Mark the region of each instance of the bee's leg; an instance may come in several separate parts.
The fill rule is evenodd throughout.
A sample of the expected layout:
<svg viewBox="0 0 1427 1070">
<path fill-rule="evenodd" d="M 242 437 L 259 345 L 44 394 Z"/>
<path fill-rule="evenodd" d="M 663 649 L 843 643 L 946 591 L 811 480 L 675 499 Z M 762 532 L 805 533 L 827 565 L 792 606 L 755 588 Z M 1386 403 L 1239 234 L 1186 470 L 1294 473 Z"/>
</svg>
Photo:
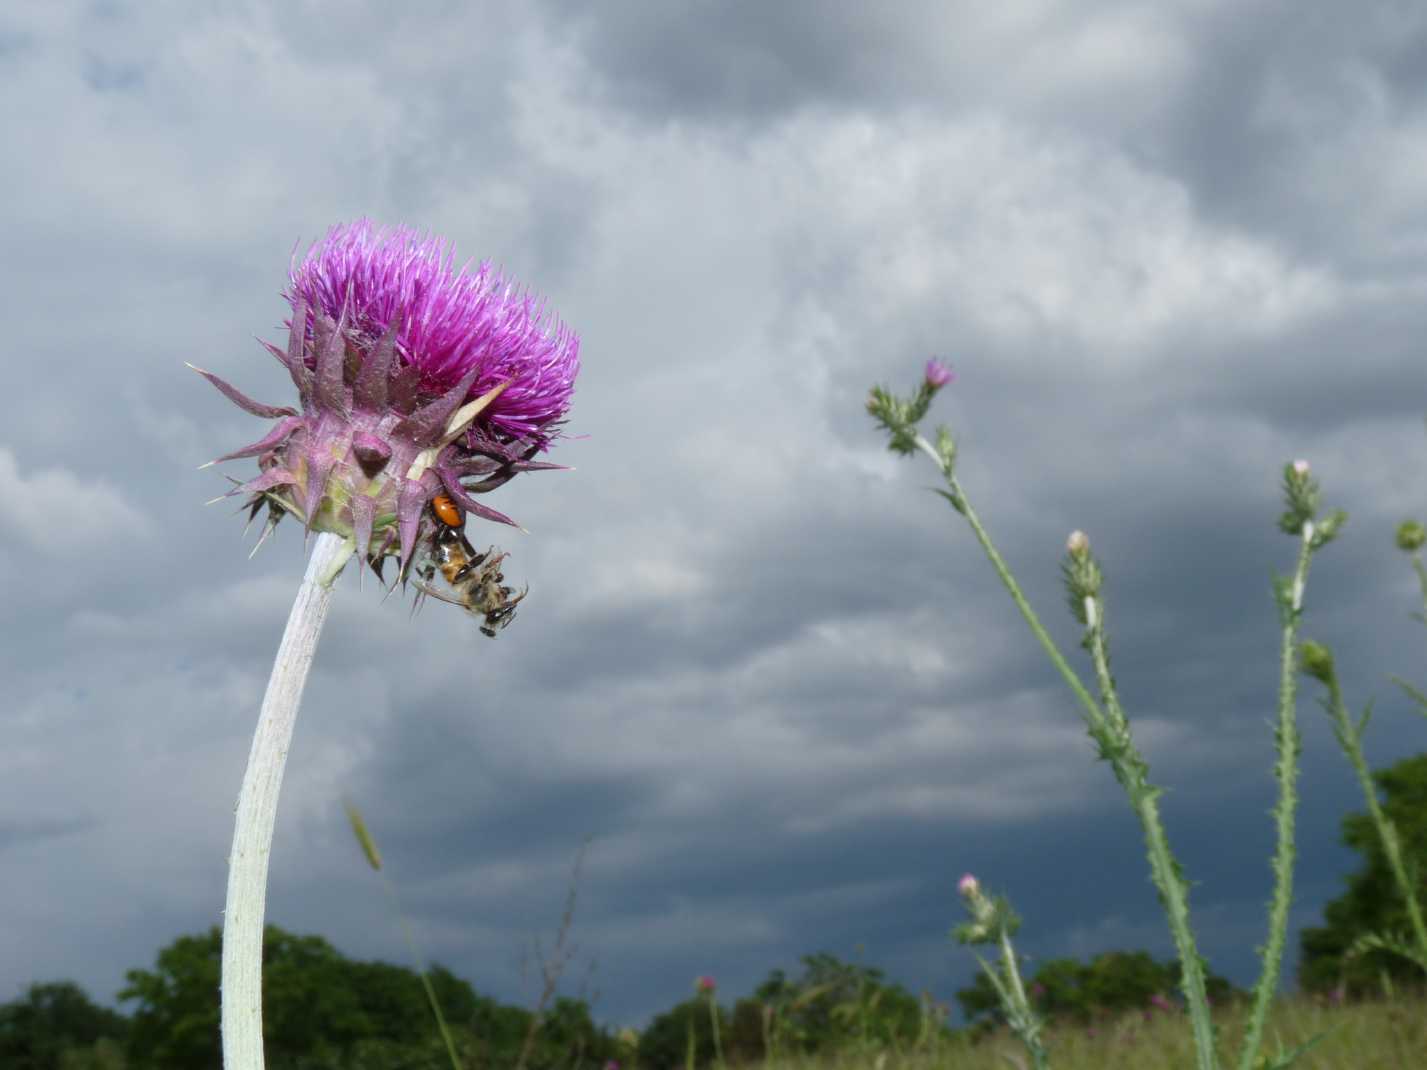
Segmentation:
<svg viewBox="0 0 1427 1070">
<path fill-rule="evenodd" d="M 472 566 L 479 566 L 485 559 L 489 552 L 478 554 L 463 532 L 460 533 L 460 540 L 462 545 Z"/>
</svg>

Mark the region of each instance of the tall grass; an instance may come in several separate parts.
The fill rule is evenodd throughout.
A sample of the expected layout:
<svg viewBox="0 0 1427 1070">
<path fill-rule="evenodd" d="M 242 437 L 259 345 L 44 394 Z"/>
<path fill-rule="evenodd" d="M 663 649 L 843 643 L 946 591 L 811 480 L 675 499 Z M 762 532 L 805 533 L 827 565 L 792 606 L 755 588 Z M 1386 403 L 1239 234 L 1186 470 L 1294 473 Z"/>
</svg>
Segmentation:
<svg viewBox="0 0 1427 1070">
<path fill-rule="evenodd" d="M 1288 1050 L 1318 1040 L 1294 1061 L 1295 1070 L 1423 1070 L 1427 1065 L 1427 996 L 1420 992 L 1356 1004 L 1336 1005 L 1320 998 L 1293 997 L 1272 1002 L 1265 1023 L 1266 1034 Z M 1089 1025 L 1049 1024 L 1042 1034 L 1059 1070 L 1181 1070 L 1195 1061 L 1193 1036 L 1183 1014 L 1134 1013 Z M 858 1048 L 813 1056 L 784 1055 L 745 1066 L 766 1070 L 1006 1070 L 1030 1067 L 1019 1040 L 1005 1027 L 974 1042 L 963 1032 L 927 1045 L 870 1053 Z M 1249 1026 L 1250 1005 L 1226 1008 L 1217 1015 L 1221 1028 L 1216 1057 L 1227 1063 L 1234 1059 L 1234 1041 Z"/>
</svg>

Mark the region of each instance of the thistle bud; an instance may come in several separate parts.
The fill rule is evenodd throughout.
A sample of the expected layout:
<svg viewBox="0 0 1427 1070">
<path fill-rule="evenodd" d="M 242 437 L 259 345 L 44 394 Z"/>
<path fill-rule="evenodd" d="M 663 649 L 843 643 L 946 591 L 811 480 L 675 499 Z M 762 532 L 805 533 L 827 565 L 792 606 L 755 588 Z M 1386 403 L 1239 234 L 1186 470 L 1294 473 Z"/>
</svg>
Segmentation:
<svg viewBox="0 0 1427 1070">
<path fill-rule="evenodd" d="M 1279 521 L 1280 530 L 1292 535 L 1300 535 L 1305 524 L 1313 520 L 1319 508 L 1319 485 L 1311 476 L 1308 462 L 1300 459 L 1284 466 L 1283 477 L 1283 490 L 1286 508 Z"/>
<path fill-rule="evenodd" d="M 1304 674 L 1314 678 L 1325 684 L 1329 684 L 1334 674 L 1334 664 L 1331 652 L 1326 646 L 1311 640 L 1304 640 L 1299 647 L 1299 667 Z"/>
<path fill-rule="evenodd" d="M 975 897 L 979 894 L 979 883 L 974 875 L 967 873 L 959 881 L 957 886 L 959 894 L 964 898 L 971 899 Z"/>
<path fill-rule="evenodd" d="M 1090 552 L 1088 535 L 1078 530 L 1071 533 L 1066 542 L 1066 555 L 1062 565 L 1062 577 L 1066 590 L 1068 605 L 1075 619 L 1083 625 L 1089 625 L 1090 621 L 1086 609 L 1086 600 L 1098 598 L 1103 584 L 1103 576 L 1099 565 Z"/>
<path fill-rule="evenodd" d="M 1420 549 L 1427 540 L 1427 529 L 1419 522 L 1415 520 L 1406 520 L 1399 525 L 1396 532 L 1396 544 L 1399 549 L 1405 552 L 1414 553 Z"/>
</svg>

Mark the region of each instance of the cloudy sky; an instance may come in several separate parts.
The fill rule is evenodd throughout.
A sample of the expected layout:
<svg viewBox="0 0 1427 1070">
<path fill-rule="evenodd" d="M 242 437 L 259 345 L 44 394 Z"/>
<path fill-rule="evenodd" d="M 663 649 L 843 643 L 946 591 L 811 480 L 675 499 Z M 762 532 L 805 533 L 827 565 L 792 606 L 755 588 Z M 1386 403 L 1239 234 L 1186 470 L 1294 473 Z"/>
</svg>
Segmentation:
<svg viewBox="0 0 1427 1070">
<path fill-rule="evenodd" d="M 1117 676 L 1193 889 L 1196 923 L 1212 967 L 1247 986 L 1264 931 L 1278 629 L 1268 579 L 1291 568 L 1295 544 L 1275 530 L 1281 464 L 1304 456 L 1352 521 L 1313 566 L 1305 632 L 1336 644 L 1350 703 L 1380 700 L 1367 748 L 1377 767 L 1422 750 L 1425 728 L 1387 683 L 1389 672 L 1427 682 L 1414 576 L 1390 542 L 1397 520 L 1426 510 L 1427 14 L 1418 3 L 864 4 L 369 4 L 17 4 L 0 14 L 0 166 L 6 419 L 0 437 L 0 875 L 0 1000 L 32 981 L 72 977 L 105 1002 L 167 942 L 220 921 L 234 803 L 269 666 L 304 562 L 301 533 L 288 526 L 254 559 L 209 460 L 264 430 L 182 366 L 190 360 L 279 405 L 292 387 L 255 339 L 281 339 L 288 258 L 336 223 L 362 216 L 431 230 L 541 292 L 582 337 L 582 369 L 566 438 L 550 455 L 576 471 L 523 475 L 487 500 L 530 530 L 473 529 L 475 543 L 501 540 L 531 592 L 515 623 L 492 643 L 453 607 L 408 608 L 347 576 L 337 594 L 296 733 L 274 846 L 268 919 L 360 957 L 407 961 L 397 915 L 351 840 L 340 800 L 363 807 L 424 949 L 489 994 L 529 1001 L 522 952 L 557 927 L 574 857 L 587 839 L 566 992 L 597 991 L 597 1019 L 639 1025 L 712 973 L 730 998 L 818 949 L 862 959 L 947 1000 L 975 966 L 947 937 L 962 871 L 1008 893 L 1024 917 L 1023 949 L 1037 959 L 1127 947 L 1171 954 L 1129 808 L 965 526 L 935 495 L 930 465 L 887 455 L 862 406 L 874 380 L 909 388 L 934 354 L 959 372 L 933 413 L 958 433 L 962 484 L 1064 648 L 1085 669 L 1057 581 L 1065 534 L 1084 527 L 1105 565 Z M 1299 703 L 1306 734 L 1295 928 L 1315 923 L 1356 859 L 1337 844 L 1339 817 L 1362 801 L 1309 690 Z"/>
</svg>

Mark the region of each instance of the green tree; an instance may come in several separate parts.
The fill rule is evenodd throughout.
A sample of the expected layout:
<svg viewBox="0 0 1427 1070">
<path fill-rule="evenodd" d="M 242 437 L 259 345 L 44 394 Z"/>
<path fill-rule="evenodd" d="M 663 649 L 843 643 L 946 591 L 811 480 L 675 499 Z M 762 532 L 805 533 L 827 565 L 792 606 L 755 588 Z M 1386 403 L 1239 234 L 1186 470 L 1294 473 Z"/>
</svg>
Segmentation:
<svg viewBox="0 0 1427 1070">
<path fill-rule="evenodd" d="M 219 1038 L 219 987 L 221 956 L 221 931 L 215 926 L 204 936 L 182 936 L 159 952 L 154 971 L 132 970 L 126 973 L 127 986 L 119 993 L 119 1000 L 136 1002 L 126 1054 L 133 1064 L 160 1070 L 187 1070 L 191 1067 L 210 1067 L 222 1065 Z"/>
<path fill-rule="evenodd" d="M 713 1035 L 707 997 L 697 996 L 680 1003 L 654 1018 L 640 1036 L 638 1047 L 638 1060 L 641 1070 L 678 1070 L 686 1065 L 689 1031 L 693 1030 L 696 1066 L 712 1065 L 714 1058 Z M 725 1024 L 726 1018 L 720 1013 L 720 1021 Z"/>
<path fill-rule="evenodd" d="M 1049 1019 L 1072 1020 L 1082 1023 L 1130 1011 L 1148 1009 L 1156 997 L 1171 998 L 1179 984 L 1180 970 L 1176 961 L 1157 962 L 1146 952 L 1107 951 L 1096 956 L 1087 964 L 1072 958 L 1045 960 L 1025 982 L 1035 1010 Z M 974 984 L 955 993 L 969 1022 L 999 1023 L 1002 1019 L 999 997 L 984 973 L 978 973 Z M 1206 989 L 1213 1002 L 1224 1003 L 1243 995 L 1228 980 L 1211 972 L 1206 976 Z"/>
<path fill-rule="evenodd" d="M 773 970 L 753 995 L 771 1013 L 770 1032 L 781 1050 L 810 1052 L 839 1050 L 857 1044 L 873 1047 L 887 1047 L 913 1043 L 921 1028 L 921 1005 L 914 995 L 899 985 L 887 982 L 881 969 L 842 961 L 827 952 L 802 957 L 803 973 L 791 982 L 782 970 Z"/>
<path fill-rule="evenodd" d="M 1395 983 L 1423 984 L 1423 971 L 1408 960 L 1379 950 L 1350 958 L 1346 954 L 1358 937 L 1368 933 L 1391 934 L 1408 930 L 1406 910 L 1388 865 L 1376 827 L 1367 814 L 1352 813 L 1342 819 L 1341 841 L 1362 856 L 1362 867 L 1346 879 L 1346 891 L 1324 907 L 1325 926 L 1304 929 L 1300 934 L 1299 984 L 1304 990 L 1321 992 L 1342 985 L 1351 996 L 1379 992 L 1384 973 Z M 1404 760 L 1372 775 L 1381 793 L 1383 811 L 1396 827 L 1408 872 L 1421 902 L 1427 899 L 1427 752 Z"/>
<path fill-rule="evenodd" d="M 767 1057 L 764 1032 L 771 1027 L 771 1008 L 755 998 L 744 998 L 736 1002 L 729 1020 L 725 1050 L 729 1062 L 738 1065 L 750 1065 L 764 1062 Z"/>
<path fill-rule="evenodd" d="M 359 1047 L 370 1051 L 423 1045 L 436 1035 L 434 1020 L 418 975 L 410 969 L 379 962 L 356 962 L 346 958 L 320 937 L 295 935 L 268 925 L 264 943 L 264 1038 L 268 1066 L 282 1068 L 341 1066 Z M 127 1052 L 132 1064 L 156 1070 L 187 1070 L 220 1065 L 219 1006 L 220 931 L 216 926 L 203 935 L 182 937 L 159 952 L 155 970 L 131 970 L 119 998 L 136 1002 Z M 478 1020 L 481 1002 L 468 983 L 437 966 L 429 976 L 448 1022 L 470 1025 Z"/>
<path fill-rule="evenodd" d="M 31 984 L 22 998 L 0 1006 L 0 1066 L 10 1070 L 59 1070 L 62 1063 L 75 1064 L 99 1051 L 113 1051 L 126 1035 L 130 1023 L 122 1015 L 93 1003 L 79 985 L 69 981 Z"/>
</svg>

